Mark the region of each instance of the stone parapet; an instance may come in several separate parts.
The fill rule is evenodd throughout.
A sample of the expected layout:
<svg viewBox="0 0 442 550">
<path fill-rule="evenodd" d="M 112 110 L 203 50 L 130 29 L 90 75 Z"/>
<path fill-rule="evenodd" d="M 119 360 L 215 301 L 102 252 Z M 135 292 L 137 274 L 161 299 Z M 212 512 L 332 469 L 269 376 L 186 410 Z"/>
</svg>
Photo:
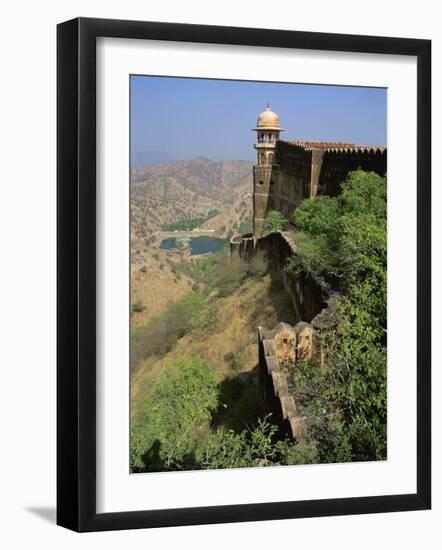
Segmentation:
<svg viewBox="0 0 442 550">
<path fill-rule="evenodd" d="M 278 356 L 285 347 L 280 338 L 285 334 L 296 338 L 296 327 L 281 323 L 272 331 L 268 331 L 262 327 L 258 327 L 259 341 L 259 375 L 261 391 L 261 405 L 263 415 L 271 415 L 271 421 L 277 425 L 281 436 L 287 436 L 296 439 L 305 433 L 305 424 L 298 412 L 294 396 L 289 393 L 286 376 L 281 369 Z M 289 346 L 291 352 L 295 348 Z"/>
<path fill-rule="evenodd" d="M 321 331 L 329 329 L 335 322 L 335 311 L 338 294 L 332 293 L 321 282 L 302 274 L 293 274 L 285 271 L 287 259 L 297 251 L 291 233 L 287 232 L 275 231 L 263 237 L 256 238 L 252 234 L 232 237 L 230 244 L 232 258 L 241 258 L 250 260 L 257 251 L 265 251 L 273 269 L 280 274 L 283 285 L 293 305 L 298 322 L 293 326 L 286 323 L 279 323 L 272 331 L 259 326 L 259 376 L 261 392 L 261 406 L 263 415 L 271 414 L 272 421 L 278 426 L 280 435 L 296 439 L 306 432 L 305 419 L 300 415 L 296 403 L 296 396 L 289 392 L 286 376 L 281 367 L 294 366 L 298 361 L 313 360 L 320 366 L 324 364 L 324 355 L 321 343 Z"/>
</svg>

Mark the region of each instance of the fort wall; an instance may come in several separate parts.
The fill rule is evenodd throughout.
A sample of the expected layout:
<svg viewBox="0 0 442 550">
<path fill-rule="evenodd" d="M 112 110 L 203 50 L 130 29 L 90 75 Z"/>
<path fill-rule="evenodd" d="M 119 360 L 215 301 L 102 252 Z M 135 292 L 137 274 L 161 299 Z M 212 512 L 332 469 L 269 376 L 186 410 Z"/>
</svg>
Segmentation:
<svg viewBox="0 0 442 550">
<path fill-rule="evenodd" d="M 262 227 L 266 213 L 269 209 L 269 198 L 270 188 L 274 183 L 273 174 L 273 169 L 272 165 L 255 165 L 253 169 L 253 228 L 254 234 L 259 235 L 262 231 Z"/>
<path fill-rule="evenodd" d="M 387 172 L 387 153 L 385 147 L 361 147 L 351 143 L 329 142 L 313 142 L 289 141 L 277 140 L 272 164 L 254 166 L 254 211 L 253 215 L 254 227 L 254 234 L 260 237 L 266 213 L 271 210 L 277 210 L 281 212 L 289 219 L 302 200 L 306 198 L 313 198 L 319 195 L 337 196 L 340 191 L 340 185 L 347 177 L 349 172 L 360 169 L 367 171 L 372 171 L 382 176 Z"/>
<path fill-rule="evenodd" d="M 272 268 L 280 277 L 294 308 L 296 323 L 293 327 L 286 323 L 279 323 L 272 331 L 262 327 L 258 327 L 259 363 L 259 380 L 261 391 L 261 411 L 263 415 L 271 414 L 272 421 L 278 426 L 280 435 L 296 438 L 305 433 L 306 429 L 305 419 L 300 415 L 296 402 L 296 389 L 294 394 L 289 392 L 286 376 L 281 366 L 289 364 L 293 369 L 296 361 L 315 358 L 320 366 L 323 362 L 320 334 L 322 330 L 328 328 L 333 322 L 333 313 L 337 296 L 329 292 L 321 283 L 306 275 L 289 273 L 285 271 L 287 259 L 296 252 L 296 247 L 289 232 L 276 231 L 256 239 L 252 234 L 232 237 L 230 245 L 232 259 L 238 258 L 249 260 L 259 251 L 265 252 Z"/>
<path fill-rule="evenodd" d="M 374 172 L 381 176 L 385 176 L 387 168 L 386 149 L 377 147 L 356 147 L 354 148 L 347 148 L 329 149 L 324 152 L 318 185 L 318 194 L 333 196 L 337 196 L 340 192 L 340 185 L 347 177 L 350 172 L 359 169 Z"/>
<path fill-rule="evenodd" d="M 296 274 L 285 271 L 285 267 L 289 257 L 296 253 L 296 247 L 289 232 L 275 231 L 265 236 L 256 238 L 252 235 L 238 236 L 233 236 L 230 242 L 231 257 L 249 260 L 256 251 L 264 251 L 272 268 L 278 274 L 287 293 L 293 305 L 297 321 L 310 321 L 326 307 L 327 289 L 311 277 L 304 274 Z"/>
<path fill-rule="evenodd" d="M 264 221 L 268 211 L 277 210 L 290 220 L 294 211 L 303 199 L 316 197 L 320 195 L 337 196 L 340 192 L 340 185 L 347 179 L 349 172 L 360 169 L 384 176 L 387 170 L 387 153 L 384 147 L 361 147 L 353 143 L 302 141 L 284 141 L 279 139 L 280 125 L 278 116 L 267 107 L 266 111 L 260 114 L 257 125 L 258 141 L 255 147 L 258 151 L 258 164 L 254 166 L 253 179 L 254 186 L 253 201 L 253 234 L 233 237 L 230 242 L 231 257 L 249 260 L 259 251 L 265 252 L 273 270 L 280 278 L 294 309 L 296 322 L 294 327 L 280 322 L 272 331 L 259 326 L 258 332 L 259 352 L 259 375 L 261 391 L 261 406 L 263 415 L 272 413 L 272 421 L 278 425 L 280 434 L 296 438 L 306 432 L 305 419 L 300 415 L 296 402 L 296 387 L 290 394 L 284 369 L 295 368 L 298 360 L 316 358 L 318 365 L 324 364 L 324 355 L 321 346 L 321 332 L 334 324 L 334 315 L 337 296 L 330 293 L 321 282 L 304 273 L 286 272 L 287 259 L 297 252 L 290 233 L 278 231 L 262 236 Z"/>
<path fill-rule="evenodd" d="M 272 332 L 260 327 L 258 331 L 259 337 L 259 379 L 261 390 L 261 410 L 263 416 L 271 414 L 272 422 L 278 426 L 280 437 L 288 436 L 294 439 L 305 433 L 305 424 L 303 419 L 298 413 L 295 397 L 289 391 L 286 376 L 280 366 L 280 360 L 278 356 L 283 350 L 288 349 L 296 355 L 297 329 L 281 322 Z M 279 345 L 282 341 L 281 337 L 286 340 L 285 345 Z"/>
<path fill-rule="evenodd" d="M 273 268 L 279 275 L 286 291 L 293 305 L 297 321 L 310 321 L 327 305 L 323 298 L 326 294 L 326 289 L 322 287 L 318 281 L 313 280 L 313 278 L 302 273 L 296 274 L 286 271 L 285 268 L 289 257 L 296 253 L 296 247 L 289 232 L 284 232 L 276 231 L 257 239 L 255 249 L 264 251 Z"/>
</svg>

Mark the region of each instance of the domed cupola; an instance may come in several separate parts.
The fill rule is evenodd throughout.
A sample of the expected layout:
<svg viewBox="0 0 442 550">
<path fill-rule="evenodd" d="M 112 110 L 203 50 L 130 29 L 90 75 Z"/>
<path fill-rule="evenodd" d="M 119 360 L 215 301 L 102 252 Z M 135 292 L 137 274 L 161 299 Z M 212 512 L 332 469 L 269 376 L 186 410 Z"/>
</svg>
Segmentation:
<svg viewBox="0 0 442 550">
<path fill-rule="evenodd" d="M 254 146 L 258 154 L 258 165 L 272 165 L 274 158 L 274 150 L 281 131 L 284 131 L 281 127 L 278 115 L 271 110 L 269 104 L 267 104 L 267 108 L 259 114 L 256 127 L 253 130 L 257 132 L 257 141 Z"/>
<path fill-rule="evenodd" d="M 267 108 L 262 112 L 260 114 L 257 121 L 257 126 L 255 130 L 277 130 L 281 131 L 280 121 L 278 115 L 272 111 L 269 105 L 267 105 Z"/>
</svg>

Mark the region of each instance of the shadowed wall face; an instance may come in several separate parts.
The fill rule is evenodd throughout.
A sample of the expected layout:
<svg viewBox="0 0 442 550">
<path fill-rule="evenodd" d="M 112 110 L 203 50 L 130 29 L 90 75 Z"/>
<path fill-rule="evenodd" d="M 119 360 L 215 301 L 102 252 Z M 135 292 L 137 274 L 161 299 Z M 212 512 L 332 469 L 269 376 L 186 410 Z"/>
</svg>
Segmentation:
<svg viewBox="0 0 442 550">
<path fill-rule="evenodd" d="M 385 176 L 387 169 L 387 152 L 385 148 L 355 148 L 351 149 L 342 149 L 326 151 L 324 154 L 318 184 L 318 194 L 333 196 L 337 196 L 340 192 L 340 186 L 346 179 L 349 173 L 358 169 L 370 172 L 374 172 L 381 176 Z"/>
<path fill-rule="evenodd" d="M 309 322 L 327 306 L 324 290 L 312 277 L 304 274 L 296 274 L 284 271 L 289 257 L 297 252 L 290 233 L 277 231 L 260 238 L 252 237 L 233 237 L 230 242 L 231 258 L 241 258 L 248 261 L 259 251 L 265 252 L 272 268 L 279 276 L 293 306 L 296 320 Z"/>
<path fill-rule="evenodd" d="M 274 161 L 272 165 L 255 165 L 254 170 L 254 211 L 253 215 L 254 225 L 254 234 L 259 237 L 262 233 L 262 228 L 266 213 L 272 210 L 277 210 L 283 213 L 288 219 L 303 199 L 310 196 L 311 166 L 312 159 L 311 151 L 307 151 L 300 147 L 293 146 L 283 141 L 277 141 L 276 145 Z"/>
<path fill-rule="evenodd" d="M 266 236 L 256 239 L 254 248 L 254 252 L 260 250 L 265 252 L 273 268 L 279 275 L 287 293 L 292 303 L 297 321 L 310 321 L 327 306 L 324 298 L 323 291 L 319 284 L 310 277 L 303 274 L 295 275 L 284 270 L 289 257 L 297 253 L 289 233 L 273 232 Z"/>
<path fill-rule="evenodd" d="M 273 181 L 273 167 L 270 165 L 254 165 L 253 180 L 253 229 L 255 235 L 260 235 L 262 232 L 262 227 L 266 213 L 270 209 L 268 204 L 269 200 L 269 195 L 271 184 Z"/>
<path fill-rule="evenodd" d="M 275 158 L 276 165 L 274 171 L 276 174 L 275 181 L 275 185 L 270 187 L 269 209 L 277 210 L 281 212 L 288 218 L 290 218 L 294 210 L 304 198 L 310 197 L 311 168 L 312 160 L 312 152 L 280 140 L 277 144 Z"/>
<path fill-rule="evenodd" d="M 264 218 L 269 210 L 276 210 L 282 213 L 289 219 L 302 200 L 306 198 L 314 198 L 318 195 L 337 196 L 340 192 L 340 186 L 346 179 L 350 172 L 359 169 L 366 171 L 372 171 L 382 176 L 386 175 L 387 165 L 387 153 L 384 147 L 360 147 L 356 145 L 327 142 L 287 142 L 280 140 L 276 142 L 274 161 L 272 165 L 255 165 L 254 170 L 254 210 L 253 215 L 255 236 L 261 237 Z"/>
</svg>

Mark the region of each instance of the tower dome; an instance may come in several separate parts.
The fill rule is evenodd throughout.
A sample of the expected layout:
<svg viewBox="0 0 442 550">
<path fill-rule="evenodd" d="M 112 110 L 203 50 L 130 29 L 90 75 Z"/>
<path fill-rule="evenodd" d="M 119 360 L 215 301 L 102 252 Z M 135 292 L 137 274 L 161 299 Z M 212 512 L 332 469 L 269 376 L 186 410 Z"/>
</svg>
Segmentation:
<svg viewBox="0 0 442 550">
<path fill-rule="evenodd" d="M 268 104 L 267 107 L 258 117 L 257 124 L 257 129 L 281 130 L 279 118 L 277 114 L 272 111 Z"/>
</svg>

